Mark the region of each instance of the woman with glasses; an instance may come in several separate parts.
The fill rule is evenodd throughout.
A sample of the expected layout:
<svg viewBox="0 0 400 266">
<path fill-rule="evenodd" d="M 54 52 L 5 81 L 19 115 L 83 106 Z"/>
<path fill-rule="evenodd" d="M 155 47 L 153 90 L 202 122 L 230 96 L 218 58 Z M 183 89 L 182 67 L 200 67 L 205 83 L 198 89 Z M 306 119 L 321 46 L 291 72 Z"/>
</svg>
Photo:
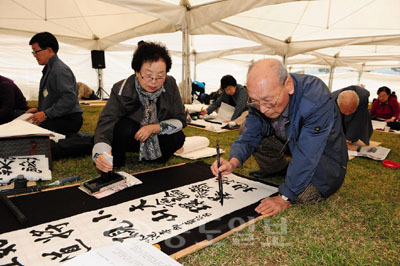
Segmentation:
<svg viewBox="0 0 400 266">
<path fill-rule="evenodd" d="M 118 82 L 113 86 L 110 97 L 100 116 L 95 130 L 94 143 L 92 154 L 97 168 L 103 172 L 110 172 L 114 166 L 118 168 L 125 165 L 125 153 L 130 151 L 139 153 L 139 161 L 166 162 L 173 154 L 177 150 L 183 146 L 185 138 L 182 128 L 186 126 L 186 118 L 184 108 L 175 79 L 167 74 L 171 68 L 172 62 L 167 49 L 161 44 L 150 42 L 145 42 L 138 46 L 133 56 L 131 65 L 135 73 L 126 79 Z M 113 165 L 106 158 L 105 153 L 113 154 Z"/>
<path fill-rule="evenodd" d="M 374 119 L 386 120 L 386 122 L 394 122 L 395 120 L 400 118 L 400 111 L 399 104 L 396 98 L 391 96 L 391 91 L 388 87 L 384 86 L 378 89 L 377 93 L 378 95 L 378 99 L 374 100 L 371 107 L 370 114 L 373 120 Z"/>
</svg>

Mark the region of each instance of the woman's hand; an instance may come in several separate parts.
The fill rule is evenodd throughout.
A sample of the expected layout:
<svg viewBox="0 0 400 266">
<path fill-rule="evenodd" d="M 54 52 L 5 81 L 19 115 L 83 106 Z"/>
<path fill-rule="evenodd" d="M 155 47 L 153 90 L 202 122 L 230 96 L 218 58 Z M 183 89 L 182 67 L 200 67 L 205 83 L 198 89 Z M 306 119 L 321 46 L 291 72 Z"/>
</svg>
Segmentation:
<svg viewBox="0 0 400 266">
<path fill-rule="evenodd" d="M 151 125 L 146 125 L 140 128 L 136 133 L 134 137 L 137 141 L 144 142 L 149 138 L 151 134 L 155 134 L 160 132 L 161 130 L 160 125 L 158 124 L 149 124 Z"/>
<path fill-rule="evenodd" d="M 97 168 L 101 171 L 106 173 L 112 171 L 113 169 L 113 165 L 111 164 L 110 163 L 103 154 L 101 154 L 97 157 L 96 162 L 96 168 Z M 108 153 L 111 155 L 111 152 Z"/>
</svg>

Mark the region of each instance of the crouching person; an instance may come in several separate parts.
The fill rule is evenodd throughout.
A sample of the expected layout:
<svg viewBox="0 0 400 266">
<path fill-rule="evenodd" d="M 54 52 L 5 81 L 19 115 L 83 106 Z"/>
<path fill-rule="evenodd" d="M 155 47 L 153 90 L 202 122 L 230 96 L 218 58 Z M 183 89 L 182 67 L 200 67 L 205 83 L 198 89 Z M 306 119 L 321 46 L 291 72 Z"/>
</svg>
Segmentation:
<svg viewBox="0 0 400 266">
<path fill-rule="evenodd" d="M 185 138 L 182 128 L 186 126 L 185 112 L 175 79 L 167 74 L 171 67 L 172 62 L 167 50 L 163 45 L 149 42 L 139 46 L 133 55 L 132 66 L 135 73 L 126 79 L 114 84 L 110 97 L 99 118 L 95 131 L 92 155 L 98 169 L 104 172 L 112 171 L 112 167 L 121 167 L 125 165 L 125 152 L 139 152 L 139 160 L 159 162 L 166 162 L 173 154 L 177 150 L 183 146 Z M 112 152 L 114 165 L 110 164 L 103 154 Z"/>
</svg>

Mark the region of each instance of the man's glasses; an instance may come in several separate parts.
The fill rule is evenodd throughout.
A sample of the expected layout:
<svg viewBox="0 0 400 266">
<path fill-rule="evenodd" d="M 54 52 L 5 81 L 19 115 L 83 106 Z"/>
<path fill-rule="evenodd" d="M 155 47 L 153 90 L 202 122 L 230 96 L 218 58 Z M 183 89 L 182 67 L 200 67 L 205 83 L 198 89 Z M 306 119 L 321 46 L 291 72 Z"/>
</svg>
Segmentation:
<svg viewBox="0 0 400 266">
<path fill-rule="evenodd" d="M 35 56 L 42 51 L 47 50 L 45 49 L 40 49 L 42 50 L 33 51 L 31 52 L 33 56 Z"/>
<path fill-rule="evenodd" d="M 139 74 L 143 80 L 147 82 L 155 80 L 156 82 L 160 82 L 165 81 L 163 80 L 167 77 L 166 76 L 165 74 L 161 75 L 163 76 L 153 77 L 149 74 L 143 75 L 145 76 L 143 76 L 140 71 Z"/>
<path fill-rule="evenodd" d="M 262 101 L 264 100 L 259 101 L 252 99 L 249 97 L 248 96 L 247 105 L 252 106 L 258 108 L 261 106 L 265 107 L 266 108 L 272 108 L 276 106 L 282 93 L 283 89 L 281 89 L 279 93 L 274 99 L 275 100 L 269 101 Z M 281 85 L 284 85 L 287 79 L 286 77 Z"/>
</svg>

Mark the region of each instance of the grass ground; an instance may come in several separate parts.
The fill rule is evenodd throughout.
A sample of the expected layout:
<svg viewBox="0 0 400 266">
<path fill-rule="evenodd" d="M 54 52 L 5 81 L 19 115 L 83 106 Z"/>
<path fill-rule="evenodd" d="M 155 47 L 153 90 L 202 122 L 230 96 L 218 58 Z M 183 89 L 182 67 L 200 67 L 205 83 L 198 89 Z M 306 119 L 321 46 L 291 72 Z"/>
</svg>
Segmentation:
<svg viewBox="0 0 400 266">
<path fill-rule="evenodd" d="M 339 191 L 323 203 L 308 206 L 294 205 L 284 212 L 272 218 L 265 219 L 209 247 L 198 251 L 179 260 L 183 265 L 336 265 L 400 265 L 400 203 L 400 169 L 395 170 L 383 167 L 381 162 L 363 158 L 355 158 L 349 162 L 345 182 Z M 53 179 L 80 174 L 84 181 L 99 176 L 90 157 L 77 158 L 54 161 Z M 222 156 L 228 159 L 230 144 L 239 136 L 237 131 L 218 134 L 192 128 L 184 128 L 185 136 L 201 135 L 209 138 L 213 147 L 219 141 L 220 147 L 227 152 Z M 400 162 L 400 135 L 374 131 L 372 140 L 382 142 L 382 146 L 392 149 L 387 159 Z M 101 107 L 83 106 L 84 114 L 84 123 L 82 130 L 93 134 Z M 137 164 L 137 154 L 129 154 L 125 171 L 132 172 L 162 167 L 160 164 Z M 248 176 L 248 172 L 258 167 L 252 157 L 236 172 Z M 174 156 L 166 165 L 171 165 L 189 161 Z M 284 179 L 273 179 L 268 181 L 278 184 L 282 183 Z M 210 164 L 216 159 L 212 157 L 204 160 Z"/>
</svg>

